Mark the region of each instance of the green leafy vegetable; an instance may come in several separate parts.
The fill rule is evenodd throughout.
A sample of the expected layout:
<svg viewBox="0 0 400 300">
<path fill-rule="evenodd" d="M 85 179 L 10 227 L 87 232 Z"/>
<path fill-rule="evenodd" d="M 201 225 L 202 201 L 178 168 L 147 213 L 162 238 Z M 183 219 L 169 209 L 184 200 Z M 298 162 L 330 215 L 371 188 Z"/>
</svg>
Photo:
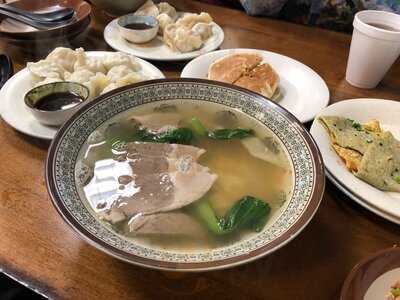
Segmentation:
<svg viewBox="0 0 400 300">
<path fill-rule="evenodd" d="M 358 130 L 359 131 L 363 130 L 362 129 L 362 127 L 360 123 L 354 122 L 353 121 L 352 127 Z"/>
<path fill-rule="evenodd" d="M 106 143 L 111 149 L 118 150 L 122 150 L 127 142 L 130 142 L 134 140 L 134 135 L 138 128 L 136 125 L 128 122 L 123 122 L 119 123 L 112 123 L 105 129 L 104 134 L 105 139 Z"/>
<path fill-rule="evenodd" d="M 396 176 L 393 178 L 399 185 L 400 183 L 400 175 Z"/>
<path fill-rule="evenodd" d="M 198 136 L 203 137 L 207 135 L 207 131 L 199 119 L 195 117 L 193 117 L 190 122 L 190 125 L 194 133 Z"/>
<path fill-rule="evenodd" d="M 220 227 L 220 222 L 216 216 L 214 211 L 207 199 L 202 199 L 197 201 L 188 207 L 189 211 L 197 217 L 212 233 L 217 234 L 224 234 L 224 232 L 221 226 Z"/>
<path fill-rule="evenodd" d="M 214 131 L 208 132 L 208 137 L 214 139 L 220 140 L 231 139 L 236 139 L 234 138 L 242 139 L 254 135 L 253 131 L 251 129 L 237 128 L 235 129 L 219 129 Z"/>
<path fill-rule="evenodd" d="M 392 288 L 391 291 L 392 295 L 395 297 L 400 296 L 400 288 Z"/>
<path fill-rule="evenodd" d="M 359 131 L 362 131 L 363 129 L 361 124 L 357 122 L 352 119 L 348 119 L 350 118 L 346 119 L 350 122 L 351 122 L 351 126 Z"/>
<path fill-rule="evenodd" d="M 137 131 L 136 136 L 137 140 L 142 142 L 165 143 L 188 144 L 190 144 L 193 138 L 193 132 L 188 128 L 179 128 L 163 132 L 158 134 L 154 134 L 145 129 L 141 129 Z"/>
<path fill-rule="evenodd" d="M 205 198 L 196 202 L 189 207 L 190 211 L 212 232 L 219 235 L 231 233 L 240 229 L 250 229 L 258 232 L 262 230 L 267 221 L 267 218 L 270 212 L 270 207 L 266 202 L 251 196 L 246 196 L 235 203 L 225 216 L 219 219 L 218 219 L 208 201 Z"/>
</svg>

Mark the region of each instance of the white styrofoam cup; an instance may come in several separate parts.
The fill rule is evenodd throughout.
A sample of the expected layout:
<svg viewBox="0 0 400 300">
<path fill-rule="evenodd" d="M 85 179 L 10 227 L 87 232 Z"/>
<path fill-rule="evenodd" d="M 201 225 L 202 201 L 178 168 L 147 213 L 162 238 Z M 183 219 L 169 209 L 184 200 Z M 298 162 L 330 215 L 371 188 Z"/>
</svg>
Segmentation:
<svg viewBox="0 0 400 300">
<path fill-rule="evenodd" d="M 346 75 L 346 79 L 351 85 L 362 88 L 375 88 L 381 80 L 400 54 L 400 15 L 384 11 L 366 10 L 356 13 L 353 24 L 354 28 L 347 65 Z M 386 30 L 370 25 L 370 23 L 385 25 L 394 28 L 399 31 Z"/>
</svg>

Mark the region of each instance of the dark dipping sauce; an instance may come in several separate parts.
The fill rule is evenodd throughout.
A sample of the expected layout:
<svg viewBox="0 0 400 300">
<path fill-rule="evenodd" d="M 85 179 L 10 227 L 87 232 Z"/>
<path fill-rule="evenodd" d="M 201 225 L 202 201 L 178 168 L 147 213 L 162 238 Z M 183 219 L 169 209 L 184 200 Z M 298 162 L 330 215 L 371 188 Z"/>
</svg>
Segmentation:
<svg viewBox="0 0 400 300">
<path fill-rule="evenodd" d="M 150 25 L 145 23 L 129 23 L 131 24 L 127 24 L 123 26 L 124 28 L 136 30 L 141 30 L 150 29 L 154 27 Z"/>
<path fill-rule="evenodd" d="M 74 107 L 84 101 L 79 95 L 69 92 L 60 92 L 47 95 L 42 98 L 34 104 L 34 108 L 45 111 L 50 111 L 65 110 Z"/>
</svg>

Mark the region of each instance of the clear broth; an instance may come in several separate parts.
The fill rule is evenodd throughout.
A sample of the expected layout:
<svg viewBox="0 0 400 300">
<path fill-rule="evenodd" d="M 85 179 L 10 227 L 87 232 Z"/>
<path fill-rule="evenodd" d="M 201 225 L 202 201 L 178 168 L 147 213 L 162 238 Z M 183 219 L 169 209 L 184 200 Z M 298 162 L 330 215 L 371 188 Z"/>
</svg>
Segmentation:
<svg viewBox="0 0 400 300">
<path fill-rule="evenodd" d="M 206 138 L 194 141 L 193 145 L 207 150 L 198 161 L 201 165 L 206 166 L 214 173 L 218 175 L 218 179 L 206 195 L 218 216 L 223 216 L 233 204 L 244 196 L 249 195 L 265 200 L 272 208 L 269 218 L 270 222 L 278 216 L 281 207 L 285 204 L 285 199 L 289 199 L 292 191 L 292 169 L 285 150 L 281 147 L 280 142 L 276 140 L 282 153 L 282 168 L 250 155 L 249 151 L 242 144 L 240 140 L 214 140 Z M 256 233 L 244 231 L 224 236 L 217 236 L 211 233 L 200 236 L 133 236 L 122 231 L 126 224 L 112 225 L 106 222 L 106 224 L 125 237 L 143 245 L 154 248 L 180 251 L 211 249 L 229 245 Z M 221 126 L 216 120 L 216 112 L 228 109 L 224 106 L 213 104 L 199 106 L 190 102 L 179 103 L 177 112 L 182 116 L 183 123 L 187 122 L 193 117 L 198 117 L 208 130 L 216 129 L 229 126 Z M 92 166 L 97 161 L 117 157 L 107 149 L 101 141 L 91 145 L 89 141 L 81 151 L 79 159 Z M 253 129 L 257 137 L 261 139 L 267 136 L 272 138 L 273 134 L 259 122 L 236 110 L 232 110 L 237 117 L 237 127 Z M 134 112 L 124 112 L 101 126 L 98 130 L 100 132 L 110 124 L 128 119 L 136 116 L 149 114 L 160 110 L 153 103 L 136 108 Z M 89 200 L 87 204 L 92 210 L 97 211 L 96 205 Z M 80 194 L 85 198 L 91 198 L 86 196 L 83 187 L 79 187 Z M 170 107 L 163 107 L 162 111 L 176 110 Z M 278 195 L 285 195 L 285 197 L 277 196 Z"/>
</svg>

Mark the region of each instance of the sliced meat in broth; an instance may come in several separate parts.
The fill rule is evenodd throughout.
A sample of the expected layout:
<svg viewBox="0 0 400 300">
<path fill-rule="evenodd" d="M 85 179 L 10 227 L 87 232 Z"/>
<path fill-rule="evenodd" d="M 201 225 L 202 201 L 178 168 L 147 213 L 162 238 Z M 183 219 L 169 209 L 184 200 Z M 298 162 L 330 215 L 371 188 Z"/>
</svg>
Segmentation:
<svg viewBox="0 0 400 300">
<path fill-rule="evenodd" d="M 184 213 L 183 212 L 171 212 L 148 215 L 139 215 L 131 219 L 128 223 L 128 232 L 140 235 L 177 235 L 194 236 L 198 237 L 206 234 L 206 231 L 202 225 L 197 222 L 194 218 Z"/>
<path fill-rule="evenodd" d="M 163 132 L 170 130 L 177 129 L 182 118 L 178 113 L 154 113 L 141 116 L 136 116 L 132 119 L 141 125 L 141 127 L 145 128 L 154 133 L 158 133 Z"/>
<path fill-rule="evenodd" d="M 217 178 L 208 168 L 197 164 L 197 160 L 205 150 L 192 146 L 174 144 L 130 143 L 126 145 L 128 152 L 126 162 L 114 162 L 115 165 L 122 164 L 128 165 L 128 171 L 117 176 L 111 177 L 115 182 L 114 188 L 119 190 L 117 195 L 108 196 L 106 208 L 102 211 L 104 218 L 112 222 L 117 222 L 129 217 L 139 214 L 145 215 L 175 210 L 190 204 L 199 199 L 211 188 Z M 95 167 L 94 176 L 89 186 L 95 185 L 98 178 Z M 121 191 L 119 187 L 122 181 L 127 183 Z M 109 167 L 115 169 L 114 165 Z"/>
</svg>

